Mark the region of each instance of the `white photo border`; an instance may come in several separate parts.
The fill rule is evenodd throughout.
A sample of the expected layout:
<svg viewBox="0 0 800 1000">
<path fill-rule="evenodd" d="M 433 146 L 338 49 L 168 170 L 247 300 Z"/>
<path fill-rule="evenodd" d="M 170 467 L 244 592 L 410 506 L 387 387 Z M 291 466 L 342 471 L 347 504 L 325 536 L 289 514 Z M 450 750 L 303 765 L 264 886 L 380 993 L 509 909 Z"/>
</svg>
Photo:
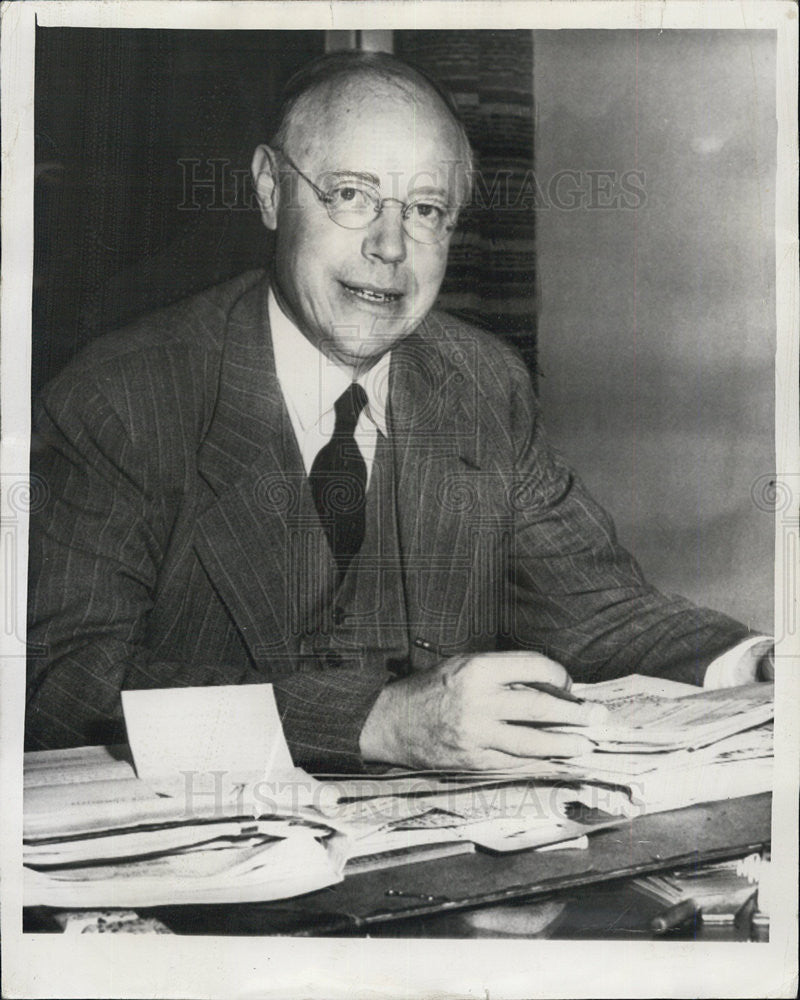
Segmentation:
<svg viewBox="0 0 800 1000">
<path fill-rule="evenodd" d="M 793 547 L 786 544 L 786 523 L 776 532 L 775 565 L 777 655 L 776 706 L 776 779 L 773 804 L 773 864 L 780 875 L 780 910 L 773 914 L 769 943 L 756 948 L 727 943 L 494 940 L 479 941 L 249 938 L 200 938 L 148 935 L 70 937 L 21 934 L 21 791 L 25 648 L 24 634 L 28 523 L 18 520 L 12 556 L 15 581 L 14 622 L 0 637 L 0 777 L 2 781 L 2 898 L 3 994 L 10 997 L 219 996 L 362 998 L 404 997 L 704 997 L 795 996 L 797 987 L 798 719 L 797 555 L 800 551 L 795 527 Z M 776 199 L 777 322 L 776 381 L 776 450 L 779 481 L 795 498 L 800 491 L 800 447 L 798 443 L 797 6 L 790 2 L 696 2 L 689 0 L 630 2 L 490 2 L 454 0 L 425 2 L 229 2 L 181 0 L 52 3 L 34 0 L 3 5 L 2 62 L 3 245 L 0 359 L 3 475 L 27 469 L 30 425 L 34 47 L 34 26 L 155 27 L 159 28 L 373 30 L 433 28 L 518 28 L 765 29 L 777 31 L 778 148 Z M 12 515 L 3 489 L 3 524 Z"/>
</svg>

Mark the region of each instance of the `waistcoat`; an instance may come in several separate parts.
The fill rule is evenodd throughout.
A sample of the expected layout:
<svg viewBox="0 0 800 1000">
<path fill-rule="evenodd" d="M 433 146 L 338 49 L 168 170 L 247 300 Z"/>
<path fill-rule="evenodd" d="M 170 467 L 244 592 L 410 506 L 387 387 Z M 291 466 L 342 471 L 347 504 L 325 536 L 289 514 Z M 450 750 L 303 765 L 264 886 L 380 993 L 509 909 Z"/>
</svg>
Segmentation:
<svg viewBox="0 0 800 1000">
<path fill-rule="evenodd" d="M 398 527 L 395 472 L 391 442 L 379 434 L 366 500 L 364 541 L 341 581 L 336 583 L 329 573 L 330 584 L 319 597 L 316 606 L 308 608 L 299 650 L 301 660 L 307 656 L 321 657 L 324 664 L 333 669 L 358 662 L 379 669 L 382 663 L 399 674 L 405 671 L 409 656 L 409 638 Z M 309 581 L 299 580 L 300 587 L 309 595 L 314 590 Z M 315 560 L 307 560 L 306 572 L 315 572 Z M 318 543 L 324 539 L 322 532 L 315 532 Z"/>
</svg>

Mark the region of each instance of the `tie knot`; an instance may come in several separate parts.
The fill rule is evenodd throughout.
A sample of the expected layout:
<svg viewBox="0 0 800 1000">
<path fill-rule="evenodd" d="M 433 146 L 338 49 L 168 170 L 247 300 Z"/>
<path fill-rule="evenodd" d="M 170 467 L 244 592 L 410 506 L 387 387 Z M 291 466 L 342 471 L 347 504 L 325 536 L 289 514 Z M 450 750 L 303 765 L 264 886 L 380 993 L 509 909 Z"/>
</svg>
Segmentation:
<svg viewBox="0 0 800 1000">
<path fill-rule="evenodd" d="M 334 407 L 336 417 L 334 431 L 334 436 L 347 435 L 352 435 L 361 413 L 367 402 L 367 395 L 362 386 L 354 382 L 340 396 L 335 402 Z"/>
</svg>

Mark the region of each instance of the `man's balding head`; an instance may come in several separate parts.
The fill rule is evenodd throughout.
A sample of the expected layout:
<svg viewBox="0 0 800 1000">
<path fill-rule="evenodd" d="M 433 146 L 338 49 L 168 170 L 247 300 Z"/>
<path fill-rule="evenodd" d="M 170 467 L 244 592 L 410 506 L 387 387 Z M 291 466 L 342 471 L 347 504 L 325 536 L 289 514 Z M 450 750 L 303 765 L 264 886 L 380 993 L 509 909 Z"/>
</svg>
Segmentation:
<svg viewBox="0 0 800 1000">
<path fill-rule="evenodd" d="M 320 119 L 330 115 L 335 104 L 341 104 L 342 98 L 349 98 L 356 114 L 360 98 L 382 92 L 390 99 L 393 91 L 400 94 L 413 106 L 424 106 L 441 114 L 450 124 L 457 138 L 460 165 L 464 174 L 464 203 L 468 199 L 474 160 L 470 142 L 452 97 L 442 86 L 430 77 L 394 56 L 386 53 L 348 50 L 324 55 L 303 67 L 288 80 L 281 94 L 276 131 L 271 144 L 278 148 L 288 148 L 289 143 L 308 141 Z"/>
</svg>

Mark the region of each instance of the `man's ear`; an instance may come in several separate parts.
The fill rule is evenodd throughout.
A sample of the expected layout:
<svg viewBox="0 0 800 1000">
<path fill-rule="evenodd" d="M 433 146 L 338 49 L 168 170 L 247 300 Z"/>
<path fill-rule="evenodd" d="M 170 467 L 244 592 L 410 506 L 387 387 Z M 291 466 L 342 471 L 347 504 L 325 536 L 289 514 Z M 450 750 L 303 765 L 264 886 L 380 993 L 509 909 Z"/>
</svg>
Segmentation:
<svg viewBox="0 0 800 1000">
<path fill-rule="evenodd" d="M 251 170 L 254 188 L 259 204 L 262 221 L 267 228 L 273 230 L 277 229 L 277 213 L 280 195 L 278 164 L 275 152 L 269 146 L 261 144 L 256 148 L 251 165 Z"/>
</svg>

